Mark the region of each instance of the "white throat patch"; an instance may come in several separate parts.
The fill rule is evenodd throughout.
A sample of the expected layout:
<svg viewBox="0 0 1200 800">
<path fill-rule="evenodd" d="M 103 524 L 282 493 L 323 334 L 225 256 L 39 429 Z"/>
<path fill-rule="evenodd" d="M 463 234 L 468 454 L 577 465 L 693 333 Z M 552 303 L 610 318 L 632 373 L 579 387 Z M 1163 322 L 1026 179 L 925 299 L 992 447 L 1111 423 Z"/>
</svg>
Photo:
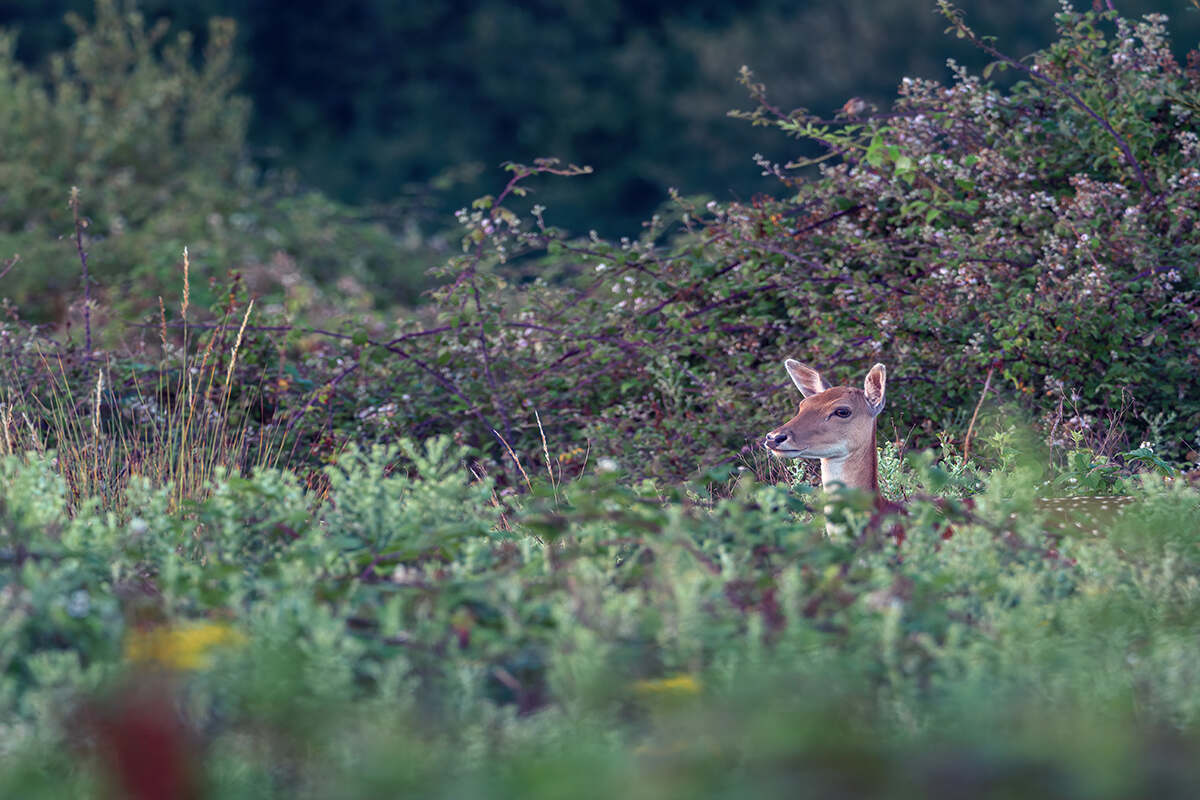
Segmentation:
<svg viewBox="0 0 1200 800">
<path fill-rule="evenodd" d="M 821 477 L 823 486 L 827 491 L 835 488 L 834 484 L 840 484 L 844 486 L 848 486 L 846 471 L 847 458 L 843 457 L 841 458 L 825 458 L 821 459 Z"/>
</svg>

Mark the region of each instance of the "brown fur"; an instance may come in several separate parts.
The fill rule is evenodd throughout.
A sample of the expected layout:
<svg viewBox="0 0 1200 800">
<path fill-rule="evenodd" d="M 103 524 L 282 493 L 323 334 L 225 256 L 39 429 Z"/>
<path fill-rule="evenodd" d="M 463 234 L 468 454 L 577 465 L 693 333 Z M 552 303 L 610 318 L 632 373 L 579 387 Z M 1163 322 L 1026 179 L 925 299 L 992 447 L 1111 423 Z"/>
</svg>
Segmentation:
<svg viewBox="0 0 1200 800">
<path fill-rule="evenodd" d="M 882 365 L 875 365 L 869 373 L 862 389 L 844 386 L 830 388 L 818 372 L 790 359 L 784 365 L 804 397 L 795 416 L 765 436 L 765 447 L 774 454 L 784 458 L 804 457 L 821 459 L 823 484 L 828 488 L 838 483 L 879 495 L 875 430 L 875 421 L 884 404 L 886 372 Z"/>
</svg>

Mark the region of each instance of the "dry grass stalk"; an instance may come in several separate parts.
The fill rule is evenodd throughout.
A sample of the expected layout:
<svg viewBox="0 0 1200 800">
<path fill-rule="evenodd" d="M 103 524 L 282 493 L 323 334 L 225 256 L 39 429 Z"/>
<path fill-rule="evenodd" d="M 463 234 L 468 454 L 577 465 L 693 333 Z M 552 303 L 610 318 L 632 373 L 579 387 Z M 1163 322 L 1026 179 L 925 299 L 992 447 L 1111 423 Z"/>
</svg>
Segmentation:
<svg viewBox="0 0 1200 800">
<path fill-rule="evenodd" d="M 970 446 L 974 427 L 979 411 L 990 388 L 990 382 L 996 367 L 990 367 L 987 374 L 982 392 L 972 414 L 964 440 L 963 451 L 963 457 L 964 461 L 969 460 Z"/>
<path fill-rule="evenodd" d="M 165 308 L 162 296 L 160 295 L 158 299 L 160 315 L 160 340 L 163 352 L 165 355 L 167 352 L 167 333 L 165 317 Z"/>
<path fill-rule="evenodd" d="M 507 441 L 497 430 L 493 429 L 492 432 L 502 443 L 513 460 L 526 483 L 528 490 L 532 493 L 532 486 L 529 478 L 521 463 L 519 458 Z"/>
<path fill-rule="evenodd" d="M 181 310 L 181 317 L 186 324 L 190 300 L 190 264 L 188 248 L 185 246 L 183 249 L 183 288 Z"/>
<path fill-rule="evenodd" d="M 3 407 L 2 417 L 0 417 L 0 423 L 3 427 L 5 446 L 5 456 L 11 455 L 15 452 L 10 432 L 10 428 L 13 424 L 13 418 L 11 408 L 11 404 L 7 403 Z"/>
<path fill-rule="evenodd" d="M 558 494 L 557 489 L 558 483 L 553 472 L 553 468 L 552 461 L 549 454 L 547 442 L 544 430 L 540 419 L 540 415 L 535 408 L 535 417 L 540 434 L 547 471 L 555 499 L 556 505 L 558 504 Z"/>
<path fill-rule="evenodd" d="M 226 375 L 226 399 L 228 398 L 228 394 L 230 387 L 232 373 L 236 364 L 238 355 L 242 342 L 247 323 L 255 301 L 251 299 L 247 307 L 232 350 L 230 363 Z"/>
<path fill-rule="evenodd" d="M 184 345 L 175 364 L 175 349 L 168 336 L 165 303 L 159 298 L 159 333 L 163 356 L 156 387 L 147 387 L 135 377 L 128 385 L 137 401 L 127 410 L 118 400 L 101 426 L 101 407 L 113 383 L 102 365 L 95 375 L 95 383 L 84 390 L 85 402 L 78 404 L 74 368 L 65 363 L 61 353 L 37 353 L 45 373 L 51 377 L 47 394 L 30 396 L 29 401 L 48 425 L 44 444 L 27 414 L 23 426 L 16 424 L 11 404 L 0 405 L 0 425 L 6 426 L 0 444 L 4 453 L 55 448 L 57 468 L 70 489 L 69 510 L 85 498 L 96 497 L 106 509 L 123 510 L 130 479 L 140 476 L 170 488 L 171 505 L 176 508 L 185 501 L 205 497 L 220 469 L 236 471 L 275 464 L 280 456 L 269 437 L 256 436 L 246 415 L 238 414 L 240 422 L 231 426 L 233 395 L 233 379 L 238 363 L 244 359 L 245 335 L 255 302 L 249 301 L 229 354 L 229 365 L 222 370 L 215 350 L 227 344 L 215 332 L 204 345 L 197 369 L 191 351 L 190 310 L 190 257 L 185 250 L 182 309 Z M 257 441 L 257 452 L 249 448 L 250 441 Z M 29 430 L 26 444 L 23 427 Z"/>
</svg>

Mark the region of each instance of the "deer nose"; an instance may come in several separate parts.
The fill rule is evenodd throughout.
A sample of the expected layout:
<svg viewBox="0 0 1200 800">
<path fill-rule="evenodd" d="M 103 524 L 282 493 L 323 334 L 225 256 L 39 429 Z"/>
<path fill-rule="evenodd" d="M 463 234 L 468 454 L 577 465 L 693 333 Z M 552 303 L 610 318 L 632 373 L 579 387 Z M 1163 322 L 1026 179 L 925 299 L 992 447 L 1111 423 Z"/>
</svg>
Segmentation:
<svg viewBox="0 0 1200 800">
<path fill-rule="evenodd" d="M 776 446 L 786 441 L 788 437 L 788 434 L 784 432 L 771 432 L 766 435 L 766 443 L 772 446 Z"/>
</svg>

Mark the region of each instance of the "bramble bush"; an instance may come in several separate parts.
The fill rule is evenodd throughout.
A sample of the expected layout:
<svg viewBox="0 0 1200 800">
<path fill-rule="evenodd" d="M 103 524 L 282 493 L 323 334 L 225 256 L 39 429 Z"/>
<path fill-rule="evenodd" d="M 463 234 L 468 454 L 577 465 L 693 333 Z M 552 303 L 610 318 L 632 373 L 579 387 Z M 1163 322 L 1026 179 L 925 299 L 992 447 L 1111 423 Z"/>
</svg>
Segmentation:
<svg viewBox="0 0 1200 800">
<path fill-rule="evenodd" d="M 783 195 L 727 204 L 680 198 L 634 240 L 571 239 L 550 225 L 550 213 L 536 205 L 528 217 L 512 209 L 532 176 L 579 172 L 547 162 L 510 166 L 514 178 L 504 192 L 461 212 L 465 253 L 440 271 L 447 284 L 436 291 L 441 333 L 404 342 L 404 395 L 400 427 L 446 418 L 474 444 L 488 448 L 494 428 L 535 464 L 541 447 L 533 410 L 556 435 L 620 458 L 623 467 L 639 474 L 680 476 L 749 448 L 796 400 L 778 362 L 790 355 L 853 383 L 874 360 L 888 363 L 891 404 L 885 437 L 928 442 L 941 430 L 960 440 L 988 376 L 992 395 L 1031 416 L 1058 447 L 1077 432 L 1099 445 L 1111 419 L 1122 419 L 1131 445 L 1144 430 L 1175 460 L 1195 451 L 1200 427 L 1200 301 L 1198 275 L 1200 56 L 1194 50 L 1183 67 L 1172 57 L 1160 15 L 1134 23 L 1109 12 L 1061 12 L 1058 43 L 1020 62 L 1003 55 L 946 6 L 950 29 L 996 55 L 995 69 L 1018 70 L 1023 78 L 1006 90 L 956 67 L 953 84 L 904 79 L 894 109 L 829 120 L 777 107 L 748 71 L 742 76 L 758 106 L 743 118 L 825 146 L 825 157 L 796 164 L 760 163 L 779 179 Z"/>
<path fill-rule="evenodd" d="M 553 226 L 550 210 L 526 205 L 531 181 L 588 171 L 547 161 L 511 166 L 509 184 L 460 213 L 463 252 L 434 270 L 433 303 L 391 324 L 360 318 L 318 329 L 304 324 L 329 317 L 308 277 L 322 248 L 358 250 L 349 229 L 325 226 L 324 200 L 297 201 L 276 226 L 296 243 L 270 259 L 284 286 L 282 302 L 263 302 L 246 332 L 246 348 L 273 377 L 239 372 L 237 383 L 270 407 L 259 423 L 287 432 L 286 452 L 318 465 L 349 442 L 451 433 L 478 450 L 480 467 L 518 482 L 508 447 L 530 468 L 578 475 L 592 452 L 615 458 L 631 474 L 678 479 L 721 461 L 740 460 L 765 476 L 771 469 L 757 454 L 758 437 L 787 414 L 797 398 L 778 364 L 785 356 L 808 360 L 841 382 L 853 382 L 876 359 L 889 365 L 891 404 L 881 437 L 924 447 L 943 433 L 962 444 L 972 407 L 988 387 L 980 429 L 993 429 L 1014 413 L 1030 418 L 1060 453 L 1078 436 L 1108 456 L 1148 439 L 1171 461 L 1191 460 L 1200 443 L 1198 356 L 1196 108 L 1200 102 L 1200 55 L 1179 66 L 1169 51 L 1162 17 L 1132 23 L 1110 12 L 1062 12 L 1059 42 L 1019 63 L 1004 56 L 946 7 L 951 29 L 996 55 L 995 69 L 1019 70 L 1024 78 L 1005 90 L 958 68 L 952 86 L 905 79 L 894 109 L 829 120 L 778 108 L 748 72 L 742 76 L 758 106 L 742 117 L 824 145 L 826 157 L 789 165 L 760 163 L 781 182 L 782 195 L 726 204 L 681 196 L 632 239 L 574 238 Z M 195 307 L 212 307 L 218 325 L 229 305 L 210 264 L 192 280 Z M 152 251 L 159 269 L 172 268 L 188 237 L 159 237 Z M 231 293 L 268 291 L 258 274 L 235 280 Z M 543 434 L 565 451 L 553 465 L 544 464 Z M 239 148 L 205 144 L 223 152 L 201 160 L 229 165 Z M 174 85 L 173 73 L 152 57 L 143 69 Z M 116 359 L 113 385 L 129 382 L 129 359 Z M 95 261 L 121 237 L 87 242 Z M 95 377 L 75 381 L 83 408 Z M 113 403 L 128 418 L 136 391 Z M 97 29 L 128 29 L 110 13 Z M 146 338 L 155 347 L 160 320 L 151 318 Z M 272 236 L 247 228 L 248 247 Z M 32 219 L 57 206 L 45 195 Z M 28 256 L 4 280 L 14 280 Z"/>
</svg>

